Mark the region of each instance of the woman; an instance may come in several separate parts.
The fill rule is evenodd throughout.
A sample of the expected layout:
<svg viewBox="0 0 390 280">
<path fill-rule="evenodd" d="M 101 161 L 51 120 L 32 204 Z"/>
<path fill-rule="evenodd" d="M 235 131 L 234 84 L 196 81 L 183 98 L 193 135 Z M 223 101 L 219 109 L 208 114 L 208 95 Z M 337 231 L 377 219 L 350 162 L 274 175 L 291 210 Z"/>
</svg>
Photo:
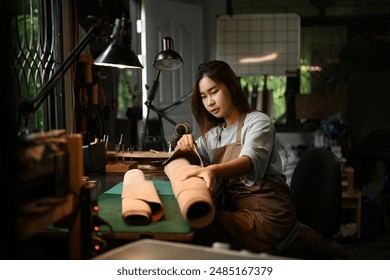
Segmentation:
<svg viewBox="0 0 390 280">
<path fill-rule="evenodd" d="M 215 220 L 210 227 L 195 231 L 195 242 L 208 246 L 214 242 L 227 242 L 235 249 L 245 249 L 256 252 L 273 251 L 282 247 L 290 239 L 295 235 L 297 225 L 295 209 L 291 197 L 292 191 L 286 183 L 278 150 L 274 127 L 269 117 L 262 112 L 251 110 L 238 78 L 228 64 L 222 61 L 214 60 L 200 65 L 192 96 L 192 112 L 200 128 L 201 136 L 195 141 L 191 134 L 184 134 L 175 147 L 188 152 L 196 146 L 205 166 L 183 175 L 183 180 L 195 176 L 203 178 L 210 189 L 217 185 L 218 181 L 223 180 L 223 195 L 218 204 Z"/>
</svg>

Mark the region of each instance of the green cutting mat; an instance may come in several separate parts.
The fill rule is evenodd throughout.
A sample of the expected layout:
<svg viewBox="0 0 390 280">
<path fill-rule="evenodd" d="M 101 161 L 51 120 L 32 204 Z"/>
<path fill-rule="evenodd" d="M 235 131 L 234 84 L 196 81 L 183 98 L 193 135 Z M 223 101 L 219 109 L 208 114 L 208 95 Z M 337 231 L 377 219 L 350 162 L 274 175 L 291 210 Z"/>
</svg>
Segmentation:
<svg viewBox="0 0 390 280">
<path fill-rule="evenodd" d="M 123 182 L 119 183 L 98 197 L 99 215 L 104 219 L 110 223 L 114 232 L 141 233 L 147 234 L 160 233 L 187 233 L 191 231 L 191 227 L 185 222 L 180 212 L 176 199 L 173 194 L 170 182 L 169 181 L 153 180 L 156 190 L 160 197 L 164 211 L 164 216 L 159 221 L 151 223 L 147 225 L 132 225 L 125 221 L 122 216 L 122 206 L 121 197 L 123 185 Z M 107 233 L 110 229 L 106 226 L 101 226 L 100 230 Z"/>
</svg>

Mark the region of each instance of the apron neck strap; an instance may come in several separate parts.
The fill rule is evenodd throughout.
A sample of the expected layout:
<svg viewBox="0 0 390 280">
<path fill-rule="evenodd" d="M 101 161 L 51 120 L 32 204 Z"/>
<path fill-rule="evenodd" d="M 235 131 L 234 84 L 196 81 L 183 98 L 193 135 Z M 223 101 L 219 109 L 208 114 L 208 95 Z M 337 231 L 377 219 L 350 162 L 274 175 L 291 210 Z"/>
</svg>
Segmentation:
<svg viewBox="0 0 390 280">
<path fill-rule="evenodd" d="M 247 114 L 241 113 L 237 127 L 236 140 L 236 144 L 241 144 L 241 133 L 243 125 L 246 115 Z"/>
</svg>

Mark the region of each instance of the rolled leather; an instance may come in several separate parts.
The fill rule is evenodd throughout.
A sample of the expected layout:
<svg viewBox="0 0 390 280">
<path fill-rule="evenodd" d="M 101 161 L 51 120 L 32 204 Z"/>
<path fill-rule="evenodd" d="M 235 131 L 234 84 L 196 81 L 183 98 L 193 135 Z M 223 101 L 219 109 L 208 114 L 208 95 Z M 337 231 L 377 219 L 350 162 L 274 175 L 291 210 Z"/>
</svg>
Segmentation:
<svg viewBox="0 0 390 280">
<path fill-rule="evenodd" d="M 205 182 L 202 178 L 192 177 L 182 181 L 182 177 L 185 170 L 198 168 L 203 165 L 202 161 L 196 149 L 188 151 L 175 150 L 170 158 L 168 158 L 164 164 L 164 171 L 171 183 L 173 192 L 176 199 L 183 218 L 192 228 L 202 228 L 208 226 L 213 221 L 215 214 L 215 210 L 211 194 Z"/>
<path fill-rule="evenodd" d="M 123 182 L 122 197 L 122 216 L 128 223 L 140 225 L 148 224 L 151 222 L 155 222 L 161 219 L 164 213 L 162 203 L 152 181 L 146 180 L 143 171 L 139 169 L 131 169 L 125 173 Z"/>
</svg>

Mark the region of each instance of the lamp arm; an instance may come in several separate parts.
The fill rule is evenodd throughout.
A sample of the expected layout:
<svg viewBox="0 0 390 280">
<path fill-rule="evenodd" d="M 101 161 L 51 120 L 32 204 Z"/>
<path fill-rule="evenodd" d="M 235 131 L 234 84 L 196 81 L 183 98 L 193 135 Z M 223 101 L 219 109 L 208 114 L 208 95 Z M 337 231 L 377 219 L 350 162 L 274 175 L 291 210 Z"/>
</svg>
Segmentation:
<svg viewBox="0 0 390 280">
<path fill-rule="evenodd" d="M 159 79 L 161 71 L 162 70 L 159 70 L 153 83 L 150 93 L 149 93 L 147 101 L 146 100 L 145 105 L 151 104 L 154 100 L 157 93 L 157 91 L 159 84 Z"/>
<path fill-rule="evenodd" d="M 101 24 L 98 19 L 91 27 L 89 30 L 79 43 L 73 50 L 66 60 L 62 63 L 55 73 L 43 87 L 39 93 L 33 100 L 33 112 L 30 113 L 35 112 L 50 93 L 53 88 L 54 88 L 58 81 L 65 73 L 77 58 L 79 54 L 83 51 L 91 39 L 92 37 L 96 36 L 96 34 L 101 32 Z"/>
<path fill-rule="evenodd" d="M 167 120 L 169 122 L 174 126 L 178 125 L 177 124 L 175 121 L 170 118 L 163 112 L 155 107 L 152 103 L 153 102 L 148 102 L 149 100 L 144 104 L 147 106 L 147 114 L 145 123 L 144 127 L 144 131 L 141 140 L 141 144 L 140 148 L 143 150 L 145 150 L 146 138 L 148 126 L 150 109 L 157 113 L 160 119 L 163 118 Z M 163 130 L 161 126 L 161 128 L 162 132 Z M 164 137 L 162 134 L 161 137 Z M 162 122 L 161 125 L 162 126 Z"/>
<path fill-rule="evenodd" d="M 86 46 L 92 37 L 93 37 L 100 33 L 102 29 L 102 21 L 92 16 L 89 16 L 89 19 L 93 19 L 94 23 L 86 34 L 76 47 L 73 50 L 66 60 L 63 62 L 51 77 L 48 82 L 44 84 L 39 93 L 36 97 L 29 101 L 23 100 L 19 105 L 19 112 L 22 116 L 26 117 L 36 111 L 42 103 L 48 96 L 59 80 L 65 73 L 73 63 L 77 57 L 83 50 Z"/>
<path fill-rule="evenodd" d="M 152 110 L 157 113 L 160 119 L 163 118 L 173 125 L 175 127 L 178 123 L 166 115 L 165 111 L 173 108 L 179 105 L 189 98 L 192 94 L 192 90 L 190 91 L 184 96 L 172 104 L 168 106 L 163 109 L 157 109 L 152 103 L 154 100 L 157 93 L 157 91 L 159 84 L 159 79 L 161 71 L 162 70 L 159 70 L 155 79 L 147 100 L 144 104 L 147 106 L 147 114 L 145 122 L 144 130 L 141 141 L 141 147 L 144 151 L 145 148 L 147 131 L 149 119 L 149 114 L 150 110 Z"/>
<path fill-rule="evenodd" d="M 149 92 L 147 101 L 144 103 L 147 107 L 147 114 L 144 127 L 144 131 L 142 136 L 141 145 L 140 149 L 145 149 L 146 140 L 146 136 L 148 127 L 149 115 L 151 107 L 153 106 L 152 103 L 156 95 L 159 84 L 159 79 L 161 71 L 162 70 L 159 70 L 153 83 L 151 91 Z"/>
<path fill-rule="evenodd" d="M 182 97 L 170 105 L 162 109 L 161 110 L 160 108 L 161 112 L 166 113 L 168 110 L 173 109 L 184 102 L 186 100 L 191 97 L 192 93 L 192 90 L 191 90 L 188 92 Z"/>
<path fill-rule="evenodd" d="M 155 112 L 161 117 L 165 119 L 169 122 L 174 126 L 177 125 L 177 122 L 176 122 L 167 116 L 163 111 L 156 108 L 153 104 L 149 104 L 148 107 Z"/>
</svg>

